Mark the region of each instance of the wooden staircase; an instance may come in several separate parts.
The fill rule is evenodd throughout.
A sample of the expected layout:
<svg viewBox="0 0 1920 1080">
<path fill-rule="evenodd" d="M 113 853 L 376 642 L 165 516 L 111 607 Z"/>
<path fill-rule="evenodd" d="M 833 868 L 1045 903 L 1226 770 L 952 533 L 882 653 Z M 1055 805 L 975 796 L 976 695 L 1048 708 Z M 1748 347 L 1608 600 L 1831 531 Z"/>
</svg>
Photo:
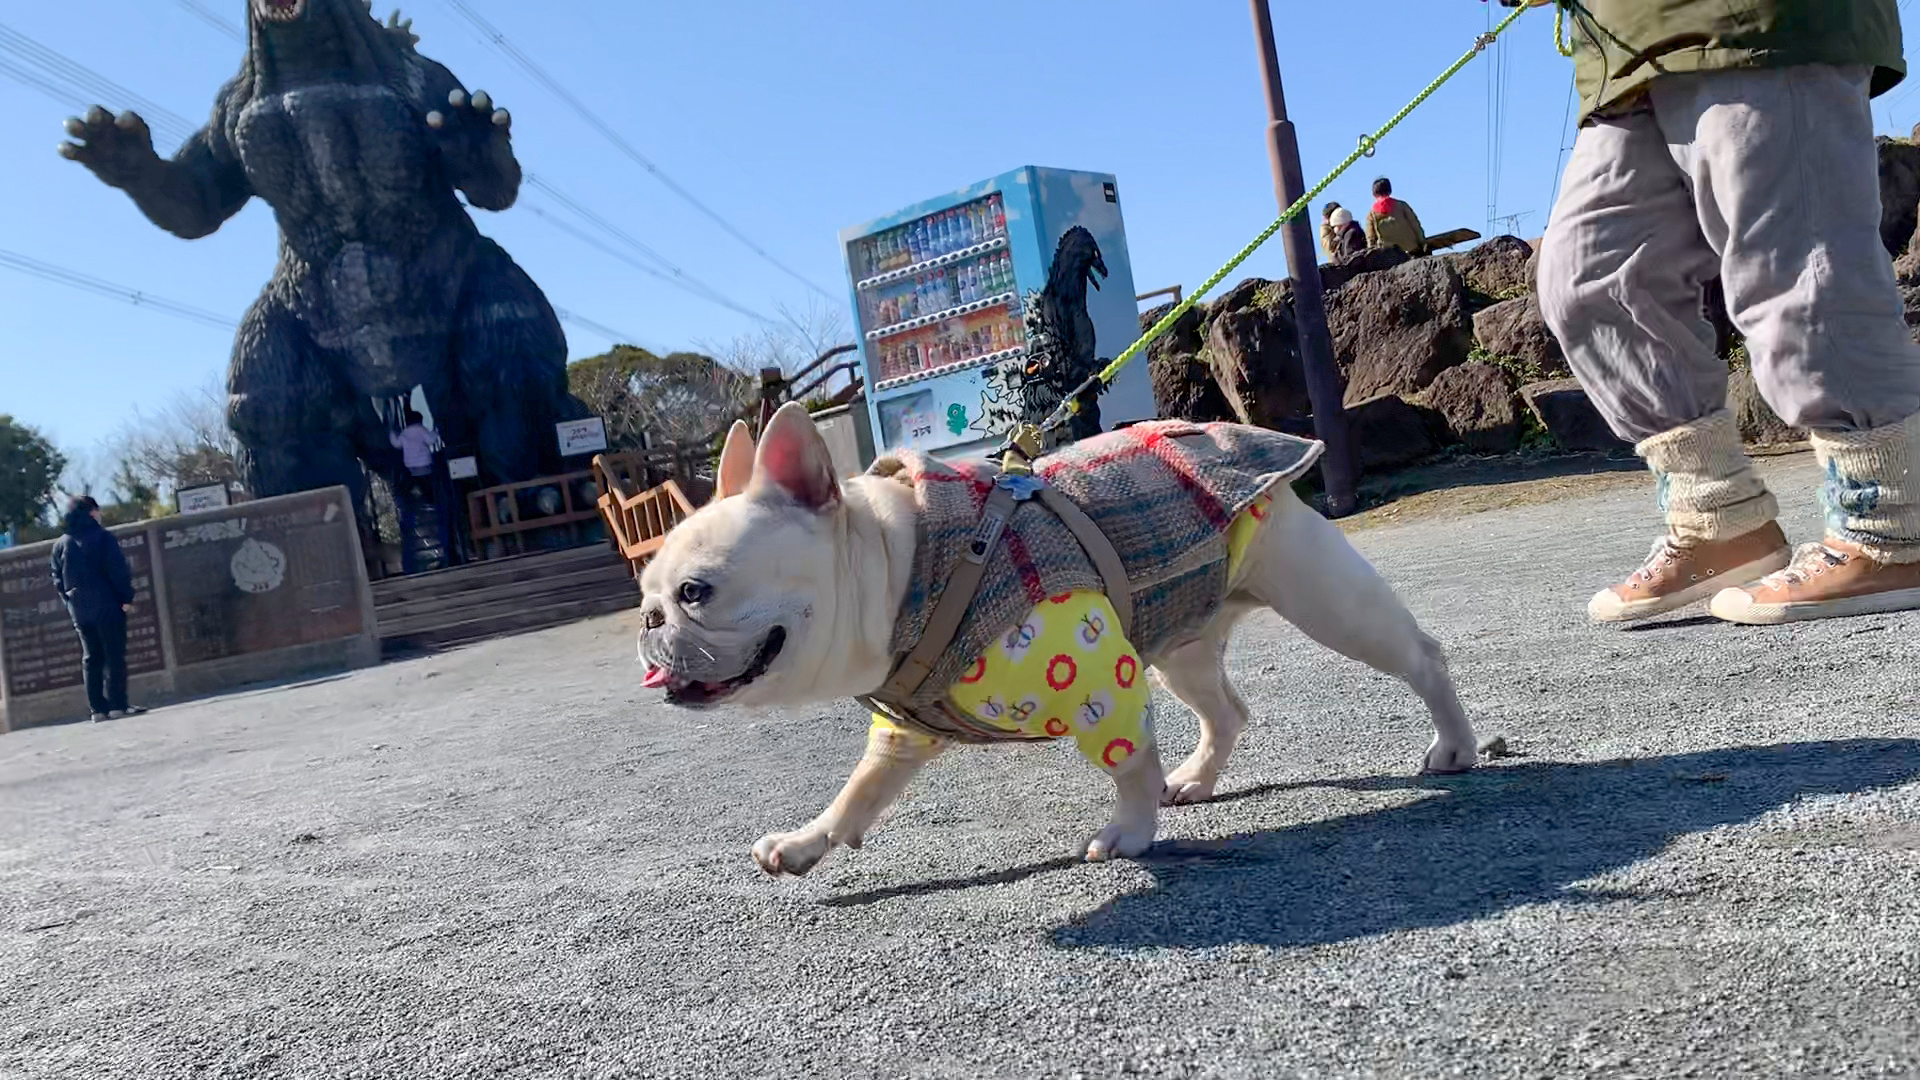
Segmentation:
<svg viewBox="0 0 1920 1080">
<path fill-rule="evenodd" d="M 373 585 L 383 655 L 391 656 L 426 651 L 562 624 L 639 606 L 640 594 L 625 562 L 606 545 L 594 546 L 485 561 L 451 569 L 384 580 Z"/>
</svg>

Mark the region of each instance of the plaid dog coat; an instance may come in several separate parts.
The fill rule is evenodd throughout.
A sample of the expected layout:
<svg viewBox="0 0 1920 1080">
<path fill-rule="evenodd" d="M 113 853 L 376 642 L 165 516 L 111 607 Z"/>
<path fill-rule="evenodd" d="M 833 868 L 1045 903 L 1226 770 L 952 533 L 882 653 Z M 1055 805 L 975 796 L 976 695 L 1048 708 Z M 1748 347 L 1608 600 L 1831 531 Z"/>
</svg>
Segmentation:
<svg viewBox="0 0 1920 1080">
<path fill-rule="evenodd" d="M 1229 585 L 1227 531 L 1238 516 L 1269 490 L 1306 472 L 1322 453 L 1323 444 L 1245 425 L 1154 421 L 1090 438 L 1040 458 L 1034 474 L 1067 497 L 1098 526 L 1123 562 L 1132 594 L 1131 645 L 1143 657 L 1199 630 L 1219 611 Z M 969 609 L 952 642 L 908 702 L 894 703 L 894 718 L 923 733 L 961 742 L 1023 741 L 1034 736 L 984 725 L 952 704 L 948 691 L 990 644 L 1015 626 L 1041 601 L 1071 592 L 1104 588 L 1098 571 L 1067 525 L 1037 501 L 1019 502 L 989 559 Z M 917 544 L 909 587 L 896 621 L 891 652 L 903 658 L 919 641 L 963 550 L 971 541 L 999 474 L 985 463 L 943 462 L 918 452 L 904 450 L 878 459 L 868 473 L 912 485 L 919 507 Z"/>
</svg>

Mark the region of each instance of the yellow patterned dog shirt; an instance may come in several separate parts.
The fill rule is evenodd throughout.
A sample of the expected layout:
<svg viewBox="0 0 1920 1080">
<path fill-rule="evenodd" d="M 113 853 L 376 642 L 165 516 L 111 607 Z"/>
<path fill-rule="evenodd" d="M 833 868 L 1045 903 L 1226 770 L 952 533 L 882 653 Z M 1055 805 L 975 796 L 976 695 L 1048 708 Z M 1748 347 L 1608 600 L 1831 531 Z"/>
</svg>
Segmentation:
<svg viewBox="0 0 1920 1080">
<path fill-rule="evenodd" d="M 949 690 L 949 700 L 963 712 L 988 726 L 1032 738 L 1074 738 L 1083 756 L 1109 773 L 1152 742 L 1150 696 L 1144 664 L 1120 630 L 1117 616 L 1105 594 L 1097 590 L 1075 590 L 1039 603 L 981 655 Z M 1261 497 L 1234 519 L 1227 532 L 1229 580 L 1236 578 L 1248 547 L 1268 513 L 1272 497 Z M 909 730 L 875 713 L 872 723 L 874 733 L 923 743 L 939 741 L 934 737 Z"/>
</svg>

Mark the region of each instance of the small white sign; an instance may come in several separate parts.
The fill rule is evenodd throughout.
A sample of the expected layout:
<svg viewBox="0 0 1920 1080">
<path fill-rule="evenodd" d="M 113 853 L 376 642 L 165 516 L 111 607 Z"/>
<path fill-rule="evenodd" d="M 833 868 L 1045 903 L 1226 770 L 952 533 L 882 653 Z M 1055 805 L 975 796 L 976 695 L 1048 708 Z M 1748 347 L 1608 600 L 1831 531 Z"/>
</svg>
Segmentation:
<svg viewBox="0 0 1920 1080">
<path fill-rule="evenodd" d="M 477 458 L 473 456 L 453 458 L 447 460 L 448 474 L 450 478 L 456 480 L 477 478 L 478 474 Z"/>
<path fill-rule="evenodd" d="M 556 425 L 560 454 L 563 458 L 601 452 L 608 448 L 604 420 L 599 417 L 591 417 L 583 420 L 560 422 Z"/>
<path fill-rule="evenodd" d="M 230 507 L 231 503 L 229 490 L 225 484 L 216 484 L 180 490 L 176 492 L 177 511 L 184 514 Z"/>
</svg>

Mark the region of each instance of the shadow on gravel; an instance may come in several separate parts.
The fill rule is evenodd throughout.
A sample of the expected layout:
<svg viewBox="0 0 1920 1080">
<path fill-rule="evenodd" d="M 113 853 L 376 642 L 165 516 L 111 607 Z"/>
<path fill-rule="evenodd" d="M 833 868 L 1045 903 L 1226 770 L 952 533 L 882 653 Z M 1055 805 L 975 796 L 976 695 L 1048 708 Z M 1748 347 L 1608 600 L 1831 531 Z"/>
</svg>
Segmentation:
<svg viewBox="0 0 1920 1080">
<path fill-rule="evenodd" d="M 1148 892 L 1121 897 L 1053 932 L 1054 944 L 1066 947 L 1205 947 L 1244 943 L 1293 947 L 1332 943 L 1393 931 L 1450 925 L 1536 902 L 1580 898 L 1568 885 L 1656 854 L 1681 835 L 1743 822 L 1808 796 L 1862 792 L 1920 780 L 1920 740 L 1852 740 L 1724 749 L 1686 755 L 1588 764 L 1534 763 L 1485 769 L 1456 778 L 1380 778 L 1328 783 L 1352 790 L 1417 789 L 1430 794 L 1412 804 L 1329 821 L 1208 841 L 1159 843 L 1143 861 L 1158 881 Z"/>
<path fill-rule="evenodd" d="M 997 870 L 989 870 L 968 876 L 909 883 L 827 897 L 819 902 L 826 907 L 861 907 L 898 898 L 921 896 L 1017 882 L 1046 873 L 1070 870 L 1085 865 L 1085 860 L 1078 854 Z M 1267 783 L 1221 794 L 1212 801 L 1214 805 L 1260 797 L 1278 792 L 1328 787 L 1329 783 L 1318 781 Z M 1162 810 L 1163 815 L 1178 811 Z"/>
</svg>

